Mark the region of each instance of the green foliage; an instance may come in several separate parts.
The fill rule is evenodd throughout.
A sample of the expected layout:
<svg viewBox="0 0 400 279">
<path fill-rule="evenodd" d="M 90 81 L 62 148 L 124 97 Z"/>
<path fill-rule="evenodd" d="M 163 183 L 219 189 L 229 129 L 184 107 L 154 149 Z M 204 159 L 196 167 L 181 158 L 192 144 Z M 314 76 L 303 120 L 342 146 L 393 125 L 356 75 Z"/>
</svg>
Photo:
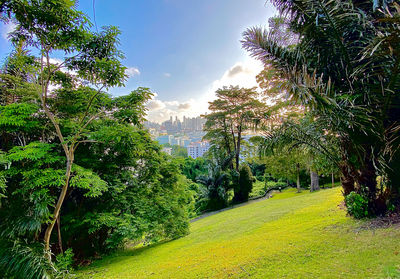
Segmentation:
<svg viewBox="0 0 400 279">
<path fill-rule="evenodd" d="M 265 183 L 262 181 L 256 180 L 253 184 L 253 188 L 251 193 L 249 194 L 249 198 L 259 197 L 264 195 L 266 190 Z"/>
<path fill-rule="evenodd" d="M 351 192 L 350 194 L 345 197 L 345 201 L 348 213 L 358 219 L 361 219 L 369 216 L 368 205 L 368 200 L 361 195 L 355 192 Z"/>
<path fill-rule="evenodd" d="M 175 145 L 173 145 L 172 148 L 172 156 L 177 157 L 187 158 L 188 156 L 187 148 L 181 146 Z"/>
<path fill-rule="evenodd" d="M 38 243 L 29 245 L 25 243 L 17 242 L 5 239 L 0 237 L 0 272 L 4 278 L 27 279 L 50 279 L 55 278 L 57 271 L 52 263 L 50 263 L 44 253 L 43 245 Z"/>
<path fill-rule="evenodd" d="M 57 255 L 55 261 L 55 265 L 60 273 L 68 274 L 68 272 L 72 269 L 74 254 L 71 248 L 70 248 L 65 251 L 64 252 Z"/>
<path fill-rule="evenodd" d="M 185 160 L 180 163 L 182 173 L 189 179 L 194 182 L 197 182 L 197 177 L 204 175 L 206 175 L 208 171 L 208 162 L 202 157 L 201 157 L 194 159 L 190 157 L 183 159 Z"/>
<path fill-rule="evenodd" d="M 113 112 L 114 117 L 119 120 L 123 122 L 139 125 L 144 121 L 147 109 L 145 105 L 146 101 L 152 98 L 153 94 L 149 88 L 140 87 L 129 94 L 125 96 L 121 96 L 114 99 L 113 98 L 113 102 L 116 108 Z"/>
<path fill-rule="evenodd" d="M 248 200 L 250 192 L 252 191 L 253 185 L 253 180 L 254 180 L 250 167 L 246 164 L 242 164 L 239 171 L 239 177 L 238 182 L 234 187 L 234 196 L 233 201 L 236 202 L 243 202 Z"/>
<path fill-rule="evenodd" d="M 215 210 L 220 209 L 224 207 L 228 204 L 228 196 L 227 191 L 230 187 L 229 183 L 231 179 L 228 173 L 222 170 L 221 166 L 210 161 L 209 166 L 208 175 L 202 175 L 197 178 L 197 182 L 204 186 L 199 188 L 198 199 L 197 203 L 201 206 L 199 210 L 205 209 L 210 210 Z"/>
<path fill-rule="evenodd" d="M 103 180 L 97 175 L 91 171 L 83 168 L 75 164 L 72 171 L 72 176 L 70 180 L 70 186 L 73 187 L 89 190 L 84 196 L 91 197 L 96 197 L 100 195 L 107 190 L 107 182 Z"/>
<path fill-rule="evenodd" d="M 171 153 L 171 155 L 179 160 L 179 158 L 188 158 L 187 148 L 183 147 L 179 145 L 171 145 L 168 143 L 162 145 L 163 147 L 172 148 Z M 184 161 L 181 161 L 180 164 L 183 165 L 184 165 Z M 192 159 L 191 156 L 190 158 Z"/>
<path fill-rule="evenodd" d="M 189 212 L 193 211 L 193 192 L 189 187 L 189 182 L 181 175 L 177 163 L 169 156 L 162 153 L 158 145 L 151 141 L 149 134 L 140 128 L 124 123 L 107 121 L 102 123 L 92 135 L 96 142 L 81 145 L 77 151 L 76 161 L 82 168 L 91 167 L 93 173 L 100 173 L 100 179 L 107 182 L 107 190 L 98 198 L 91 198 L 86 204 L 87 210 L 76 206 L 76 204 L 82 204 L 82 190 L 72 192 L 71 197 L 66 203 L 66 208 L 63 219 L 64 227 L 63 234 L 65 238 L 72 240 L 72 247 L 75 253 L 80 259 L 111 251 L 121 247 L 130 242 L 140 242 L 153 243 L 160 240 L 177 238 L 187 233 Z M 92 243 L 86 240 L 93 239 Z"/>
<path fill-rule="evenodd" d="M 266 182 L 266 190 L 271 189 L 277 189 L 282 188 L 282 189 L 288 186 L 286 182 L 278 181 L 270 181 Z"/>
<path fill-rule="evenodd" d="M 229 166 L 233 170 L 233 158 L 235 162 L 235 170 L 239 173 L 240 158 L 243 142 L 243 132 L 250 129 L 256 129 L 261 122 L 268 118 L 268 112 L 265 103 L 261 102 L 259 93 L 253 88 L 241 88 L 237 86 L 219 88 L 216 92 L 217 99 L 209 103 L 209 110 L 212 112 L 204 116 L 207 120 L 203 129 L 207 132 L 204 138 L 210 141 L 212 147 L 223 153 L 222 158 L 230 158 Z"/>
<path fill-rule="evenodd" d="M 248 163 L 249 166 L 252 172 L 252 175 L 256 177 L 258 181 L 264 181 L 264 177 L 266 166 L 264 163 L 261 163 L 254 160 L 254 161 Z"/>
<path fill-rule="evenodd" d="M 33 114 L 38 112 L 38 107 L 36 104 L 26 103 L 14 103 L 4 106 L 0 106 L 0 127 L 9 131 L 28 131 L 37 126 L 39 123 L 33 116 Z"/>
</svg>

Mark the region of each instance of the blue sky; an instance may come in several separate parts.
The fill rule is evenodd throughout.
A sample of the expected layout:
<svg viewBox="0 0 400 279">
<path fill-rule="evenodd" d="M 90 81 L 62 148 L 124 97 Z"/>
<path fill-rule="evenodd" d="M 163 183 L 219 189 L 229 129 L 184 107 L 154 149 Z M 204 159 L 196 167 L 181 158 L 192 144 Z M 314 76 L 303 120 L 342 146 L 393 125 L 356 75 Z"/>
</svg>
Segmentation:
<svg viewBox="0 0 400 279">
<path fill-rule="evenodd" d="M 268 18 L 276 13 L 272 6 L 264 0 L 113 0 L 95 0 L 95 7 L 96 23 L 99 28 L 104 25 L 114 25 L 119 27 L 122 32 L 120 46 L 126 57 L 124 64 L 129 67 L 131 75 L 124 88 L 115 88 L 110 92 L 114 95 L 123 95 L 140 86 L 150 87 L 157 95 L 149 104 L 149 120 L 159 121 L 169 118 L 170 115 L 191 116 L 197 115 L 205 111 L 209 100 L 213 98 L 213 92 L 222 85 L 237 84 L 244 86 L 254 86 L 254 75 L 262 68 L 258 62 L 249 58 L 247 53 L 241 49 L 240 41 L 242 32 L 248 27 L 255 25 L 266 25 Z M 84 12 L 93 20 L 93 0 L 80 0 L 78 8 Z M 7 26 L 2 26 L 1 32 L 3 37 L 0 43 L 0 50 L 2 59 L 10 51 L 10 47 L 4 39 L 4 35 L 7 30 Z"/>
</svg>

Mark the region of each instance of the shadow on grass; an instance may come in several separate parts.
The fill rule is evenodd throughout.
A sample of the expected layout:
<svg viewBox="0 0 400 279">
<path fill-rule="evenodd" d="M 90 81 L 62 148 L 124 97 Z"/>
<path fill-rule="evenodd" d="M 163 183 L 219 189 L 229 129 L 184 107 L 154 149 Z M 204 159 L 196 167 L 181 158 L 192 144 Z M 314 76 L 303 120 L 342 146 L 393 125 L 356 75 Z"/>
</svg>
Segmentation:
<svg viewBox="0 0 400 279">
<path fill-rule="evenodd" d="M 102 272 L 99 270 L 93 270 L 93 268 L 105 268 L 109 265 L 118 263 L 125 260 L 125 257 L 136 257 L 147 251 L 152 249 L 170 242 L 177 239 L 169 239 L 171 240 L 166 240 L 140 247 L 136 246 L 136 247 L 125 248 L 116 251 L 108 255 L 103 256 L 103 257 L 92 262 L 90 265 L 78 267 L 77 272 L 84 272 L 91 269 L 90 275 L 91 274 Z M 84 278 L 79 276 L 78 276 L 78 278 Z"/>
</svg>

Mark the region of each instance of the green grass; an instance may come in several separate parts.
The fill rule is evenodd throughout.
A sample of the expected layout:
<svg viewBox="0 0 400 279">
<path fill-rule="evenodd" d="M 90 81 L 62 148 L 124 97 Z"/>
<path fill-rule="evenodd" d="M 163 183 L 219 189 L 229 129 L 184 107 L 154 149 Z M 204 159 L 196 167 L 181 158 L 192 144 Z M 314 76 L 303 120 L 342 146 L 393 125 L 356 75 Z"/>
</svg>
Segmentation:
<svg viewBox="0 0 400 279">
<path fill-rule="evenodd" d="M 345 211 L 338 206 L 343 200 L 338 187 L 313 193 L 304 191 L 299 194 L 293 189 L 286 190 L 270 199 L 252 203 L 205 218 L 191 224 L 191 234 L 181 239 L 148 247 L 127 250 L 105 258 L 78 272 L 79 278 L 251 278 L 400 278 L 400 231 L 398 226 L 385 229 L 367 230 L 359 229 L 364 221 L 356 221 L 346 216 Z"/>
</svg>

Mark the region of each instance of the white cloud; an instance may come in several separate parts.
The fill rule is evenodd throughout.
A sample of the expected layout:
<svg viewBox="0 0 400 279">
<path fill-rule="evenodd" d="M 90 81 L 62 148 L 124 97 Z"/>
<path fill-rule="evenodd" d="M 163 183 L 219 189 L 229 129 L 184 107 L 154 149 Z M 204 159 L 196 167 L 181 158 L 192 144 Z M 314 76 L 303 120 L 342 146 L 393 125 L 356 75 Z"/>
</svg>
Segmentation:
<svg viewBox="0 0 400 279">
<path fill-rule="evenodd" d="M 185 111 L 190 109 L 192 106 L 190 103 L 183 103 L 178 105 L 178 109 L 181 110 Z"/>
<path fill-rule="evenodd" d="M 261 72 L 263 68 L 263 64 L 257 60 L 248 57 L 245 61 L 235 63 L 230 69 L 226 70 L 222 77 L 216 80 L 206 88 L 205 93 L 197 99 L 196 106 L 197 110 L 203 113 L 208 110 L 208 102 L 215 100 L 216 97 L 215 92 L 219 89 L 225 86 L 238 86 L 248 88 L 257 87 L 256 75 Z"/>
<path fill-rule="evenodd" d="M 243 63 L 238 63 L 230 69 L 227 73 L 227 76 L 230 78 L 232 78 L 236 76 L 237 75 L 249 73 L 253 72 L 248 68 L 243 65 Z"/>
<path fill-rule="evenodd" d="M 1 36 L 6 40 L 8 40 L 8 34 L 13 31 L 14 31 L 17 25 L 11 22 L 10 22 L 6 24 L 2 24 L 1 29 Z"/>
<path fill-rule="evenodd" d="M 160 123 L 170 118 L 171 116 L 175 118 L 177 115 L 181 120 L 185 116 L 191 117 L 200 115 L 197 113 L 193 114 L 190 108 L 194 107 L 195 100 L 192 99 L 188 101 L 184 102 L 180 102 L 175 100 L 173 101 L 162 101 L 154 98 L 147 103 L 148 112 L 148 116 L 147 118 L 151 121 Z"/>
<path fill-rule="evenodd" d="M 163 109 L 166 107 L 165 103 L 159 100 L 155 99 L 151 100 L 147 103 L 148 110 L 149 109 L 151 111 L 155 111 Z"/>
<path fill-rule="evenodd" d="M 170 78 L 171 77 L 171 73 L 167 73 L 167 72 L 163 74 L 165 76 L 163 77 Z"/>
<path fill-rule="evenodd" d="M 125 72 L 129 77 L 129 78 L 133 77 L 137 75 L 140 75 L 140 70 L 138 68 L 134 67 L 128 67 Z"/>
<path fill-rule="evenodd" d="M 147 118 L 151 121 L 160 123 L 168 119 L 172 116 L 174 119 L 177 115 L 181 120 L 184 116 L 191 117 L 195 117 L 208 111 L 208 102 L 214 100 L 216 91 L 224 86 L 237 85 L 241 87 L 251 88 L 257 86 L 256 75 L 263 69 L 263 65 L 256 60 L 249 58 L 244 61 L 235 63 L 233 66 L 226 70 L 220 78 L 214 81 L 204 89 L 204 93 L 195 98 L 183 101 L 174 100 L 164 101 L 159 100 L 157 95 L 150 101 L 147 106 L 149 110 Z"/>
<path fill-rule="evenodd" d="M 49 61 L 51 64 L 59 65 L 64 62 L 63 60 L 56 58 L 50 58 Z"/>
<path fill-rule="evenodd" d="M 177 101 L 165 101 L 164 103 L 168 106 L 172 107 L 176 107 L 179 106 L 179 102 Z"/>
</svg>

